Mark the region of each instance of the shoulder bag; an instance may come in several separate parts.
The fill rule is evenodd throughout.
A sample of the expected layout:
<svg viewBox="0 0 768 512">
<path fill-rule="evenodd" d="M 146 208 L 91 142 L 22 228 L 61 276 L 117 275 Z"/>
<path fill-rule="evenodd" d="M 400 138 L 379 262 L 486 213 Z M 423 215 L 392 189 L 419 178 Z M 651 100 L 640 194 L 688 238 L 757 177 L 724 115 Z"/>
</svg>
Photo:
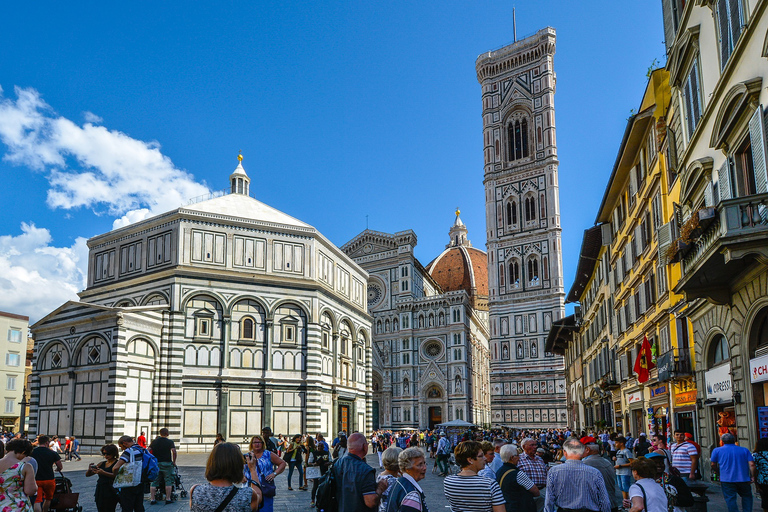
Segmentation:
<svg viewBox="0 0 768 512">
<path fill-rule="evenodd" d="M 115 488 L 134 487 L 140 485 L 142 481 L 142 461 L 135 461 L 135 456 L 133 450 L 129 450 L 129 455 L 130 459 L 128 463 L 123 464 L 119 469 L 114 481 L 113 486 Z"/>
</svg>

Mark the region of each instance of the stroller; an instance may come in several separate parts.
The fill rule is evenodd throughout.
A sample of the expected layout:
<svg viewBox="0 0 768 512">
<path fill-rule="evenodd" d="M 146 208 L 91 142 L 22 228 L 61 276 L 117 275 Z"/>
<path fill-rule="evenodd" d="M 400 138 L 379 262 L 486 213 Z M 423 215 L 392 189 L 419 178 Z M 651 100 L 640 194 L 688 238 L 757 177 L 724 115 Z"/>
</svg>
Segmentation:
<svg viewBox="0 0 768 512">
<path fill-rule="evenodd" d="M 51 502 L 50 509 L 65 512 L 82 512 L 83 507 L 79 505 L 79 493 L 73 493 L 72 490 L 71 481 L 67 478 L 59 471 L 59 476 L 55 476 L 55 489 L 53 498 Z"/>
<path fill-rule="evenodd" d="M 187 498 L 188 494 L 183 484 L 179 471 L 178 466 L 174 466 L 175 469 L 174 482 L 171 489 L 171 497 L 165 497 L 165 487 L 158 487 L 156 491 L 155 498 L 158 501 L 168 500 L 175 501 L 179 498 L 183 499 Z"/>
</svg>

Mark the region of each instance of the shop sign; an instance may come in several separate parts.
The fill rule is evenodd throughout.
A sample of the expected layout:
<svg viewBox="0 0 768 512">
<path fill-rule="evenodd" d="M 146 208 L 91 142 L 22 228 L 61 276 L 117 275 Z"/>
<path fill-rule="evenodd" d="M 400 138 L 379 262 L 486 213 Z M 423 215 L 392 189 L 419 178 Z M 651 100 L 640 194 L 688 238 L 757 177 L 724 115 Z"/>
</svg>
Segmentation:
<svg viewBox="0 0 768 512">
<path fill-rule="evenodd" d="M 751 382 L 754 383 L 768 381 L 768 355 L 764 355 L 750 360 L 750 370 Z"/>
<path fill-rule="evenodd" d="M 691 391 L 697 391 L 695 383 L 692 379 L 687 379 L 674 382 L 674 388 L 675 394 L 682 394 Z"/>
<path fill-rule="evenodd" d="M 665 382 L 671 380 L 674 369 L 674 353 L 670 351 L 658 357 L 656 362 L 658 371 L 658 382 Z"/>
<path fill-rule="evenodd" d="M 725 401 L 733 400 L 733 389 L 731 375 L 731 364 L 727 363 L 705 373 L 706 393 L 708 399 L 713 399 Z"/>
<path fill-rule="evenodd" d="M 757 407 L 758 422 L 758 426 L 760 434 L 760 438 L 768 438 L 768 407 Z"/>
<path fill-rule="evenodd" d="M 663 386 L 658 386 L 650 389 L 651 398 L 666 394 L 668 393 L 668 389 L 667 385 L 661 385 Z"/>
<path fill-rule="evenodd" d="M 697 391 L 693 390 L 675 394 L 675 398 L 674 403 L 677 407 L 690 405 L 695 404 L 697 397 Z"/>
<path fill-rule="evenodd" d="M 639 403 L 643 401 L 642 393 L 643 392 L 640 391 L 636 392 L 627 394 L 627 402 L 628 404 Z"/>
</svg>

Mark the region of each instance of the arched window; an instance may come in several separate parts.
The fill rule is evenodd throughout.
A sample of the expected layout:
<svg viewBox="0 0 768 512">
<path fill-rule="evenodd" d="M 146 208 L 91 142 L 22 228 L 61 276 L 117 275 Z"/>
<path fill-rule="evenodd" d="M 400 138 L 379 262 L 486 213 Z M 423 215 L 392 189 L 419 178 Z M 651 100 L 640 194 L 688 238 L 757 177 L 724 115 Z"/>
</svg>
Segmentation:
<svg viewBox="0 0 768 512">
<path fill-rule="evenodd" d="M 515 160 L 522 158 L 522 138 L 521 125 L 518 119 L 515 123 L 514 133 L 515 147 Z"/>
<path fill-rule="evenodd" d="M 528 277 L 530 281 L 538 281 L 539 277 L 539 269 L 538 260 L 535 258 L 531 258 L 528 262 Z"/>
<path fill-rule="evenodd" d="M 508 149 L 508 160 L 512 161 L 527 157 L 529 156 L 528 123 L 526 118 L 511 120 L 507 127 Z"/>
<path fill-rule="evenodd" d="M 526 197 L 524 203 L 524 208 L 525 218 L 526 222 L 536 221 L 536 201 L 534 197 Z"/>
<path fill-rule="evenodd" d="M 523 118 L 521 123 L 522 139 L 522 149 L 523 157 L 529 157 L 528 140 L 528 128 L 527 119 Z"/>
<path fill-rule="evenodd" d="M 517 261 L 512 261 L 509 266 L 509 272 L 510 284 L 513 285 L 519 283 L 520 276 L 520 272 L 519 265 Z"/>
<path fill-rule="evenodd" d="M 249 318 L 244 318 L 242 321 L 242 339 L 250 340 L 254 340 L 254 323 L 253 319 Z"/>
<path fill-rule="evenodd" d="M 729 348 L 727 340 L 722 334 L 718 334 L 715 338 L 712 343 L 712 366 L 719 364 L 722 362 L 727 361 L 730 357 L 729 352 Z"/>
</svg>

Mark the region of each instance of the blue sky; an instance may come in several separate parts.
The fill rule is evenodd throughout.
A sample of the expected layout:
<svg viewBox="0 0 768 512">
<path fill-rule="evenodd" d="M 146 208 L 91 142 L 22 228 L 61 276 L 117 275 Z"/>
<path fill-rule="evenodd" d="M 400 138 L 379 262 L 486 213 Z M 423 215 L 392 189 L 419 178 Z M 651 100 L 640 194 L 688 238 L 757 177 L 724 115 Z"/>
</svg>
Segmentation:
<svg viewBox="0 0 768 512">
<path fill-rule="evenodd" d="M 519 37 L 550 25 L 558 31 L 556 105 L 566 286 L 572 283 L 583 229 L 592 225 L 630 110 L 638 106 L 652 61 L 664 62 L 661 8 L 659 0 L 570 2 L 565 0 L 528 2 L 275 2 L 138 2 L 122 5 L 99 2 L 34 2 L 5 4 L 0 22 L 0 171 L 3 214 L 0 218 L 0 309 L 39 318 L 82 288 L 85 239 L 147 214 L 169 209 L 200 192 L 225 188 L 240 149 L 257 198 L 313 225 L 339 246 L 367 227 L 386 232 L 413 229 L 420 239 L 416 255 L 425 265 L 444 248 L 456 205 L 460 207 L 474 246 L 485 249 L 480 89 L 473 64 L 480 53 L 512 42 L 512 5 L 516 6 Z"/>
</svg>

